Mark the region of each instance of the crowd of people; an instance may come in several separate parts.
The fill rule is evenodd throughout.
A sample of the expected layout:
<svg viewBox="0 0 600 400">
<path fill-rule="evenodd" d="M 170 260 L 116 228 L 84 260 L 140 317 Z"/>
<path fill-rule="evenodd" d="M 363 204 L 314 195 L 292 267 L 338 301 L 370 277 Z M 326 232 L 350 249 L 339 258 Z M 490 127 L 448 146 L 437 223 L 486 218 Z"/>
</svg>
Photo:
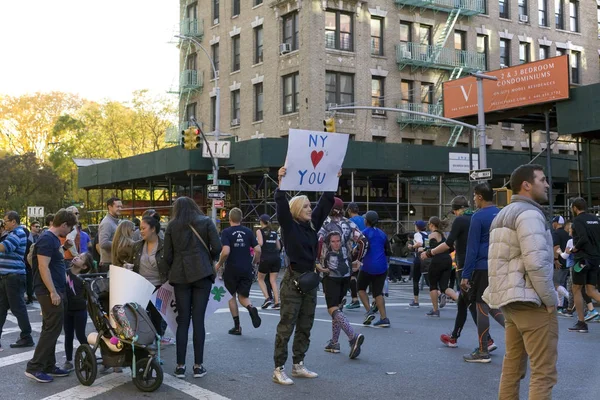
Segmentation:
<svg viewBox="0 0 600 400">
<path fill-rule="evenodd" d="M 364 325 L 385 328 L 390 326 L 383 293 L 387 280 L 391 246 L 387 236 L 379 227 L 379 216 L 374 210 L 360 216 L 358 205 L 352 202 L 345 211 L 343 201 L 329 192 L 323 193 L 314 210 L 307 196 L 290 197 L 281 188 L 274 191 L 279 232 L 274 229 L 269 215 L 261 215 L 256 232 L 242 225 L 243 211 L 235 207 L 229 211 L 229 227 L 220 231 L 191 198 L 181 196 L 174 203 L 167 228 L 163 233 L 158 212 L 148 209 L 136 223 L 122 218 L 122 200 L 113 197 L 107 200 L 107 212 L 93 241 L 81 227 L 77 207 L 62 209 L 46 218 L 44 228 L 33 220 L 28 231 L 15 211 L 5 212 L 0 239 L 0 329 L 4 324 L 9 308 L 17 319 L 22 334 L 11 347 L 34 347 L 26 305 L 38 300 L 43 316 L 42 331 L 32 359 L 27 365 L 26 375 L 39 382 L 51 382 L 55 376 L 67 376 L 73 368 L 73 338 L 85 344 L 86 302 L 80 274 L 93 271 L 108 272 L 110 265 L 128 268 L 146 278 L 157 290 L 167 281 L 173 286 L 177 307 L 176 355 L 175 377 L 186 377 L 186 355 L 190 323 L 194 350 L 193 376 L 200 378 L 208 373 L 204 365 L 205 315 L 212 285 L 219 276 L 232 296 L 229 307 L 234 324 L 228 334 L 242 335 L 238 303 L 246 309 L 254 329 L 262 326 L 259 312 L 250 299 L 251 286 L 256 278 L 265 300 L 261 307 L 281 312 L 275 336 L 273 381 L 286 386 L 294 383 L 284 370 L 288 355 L 288 343 L 293 334 L 291 377 L 312 378 L 319 376 L 305 365 L 320 284 L 331 320 L 332 334 L 324 349 L 328 353 L 341 353 L 340 332 L 347 336 L 350 359 L 358 358 L 365 336 L 353 328 L 343 310 L 365 307 Z M 490 363 L 490 352 L 497 348 L 490 334 L 490 316 L 505 329 L 506 347 L 499 393 L 501 399 L 517 398 L 528 357 L 531 365 L 530 398 L 549 398 L 557 379 L 556 368 L 558 333 L 557 316 L 578 318 L 569 332 L 588 332 L 587 321 L 600 321 L 591 299 L 599 303 L 600 223 L 596 216 L 587 212 L 586 200 L 578 197 L 571 202 L 572 222 L 556 215 L 550 226 L 542 205 L 548 200 L 548 184 L 541 166 L 525 164 L 514 171 L 509 182 L 514 194 L 509 205 L 500 210 L 493 202 L 493 190 L 486 182 L 475 185 L 471 209 L 467 198 L 458 195 L 451 203 L 454 220 L 450 228 L 447 220 L 436 216 L 415 222 L 415 232 L 407 247 L 415 254 L 411 274 L 414 298 L 409 307 L 419 308 L 420 281 L 424 277 L 429 289 L 432 308 L 426 315 L 435 319 L 449 300 L 458 304 L 454 330 L 439 337 L 444 345 L 455 348 L 469 311 L 477 327 L 478 347 L 463 356 L 465 362 Z M 55 350 L 57 338 L 64 329 L 66 361 L 62 367 L 56 366 Z M 160 313 L 149 303 L 147 310 L 158 333 L 163 336 L 166 326 Z M 280 252 L 285 249 L 286 269 L 279 286 L 277 280 L 281 265 Z M 278 173 L 280 181 L 287 171 L 283 166 Z"/>
</svg>

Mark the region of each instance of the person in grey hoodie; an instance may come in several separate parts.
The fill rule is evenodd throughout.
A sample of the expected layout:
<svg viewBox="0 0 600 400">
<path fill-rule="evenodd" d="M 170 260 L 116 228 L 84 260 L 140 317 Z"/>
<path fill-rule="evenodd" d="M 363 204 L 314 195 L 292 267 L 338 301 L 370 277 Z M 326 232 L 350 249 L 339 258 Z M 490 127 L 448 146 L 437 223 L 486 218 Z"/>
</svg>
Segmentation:
<svg viewBox="0 0 600 400">
<path fill-rule="evenodd" d="M 491 309 L 500 309 L 505 316 L 505 332 L 506 352 L 504 358 L 498 398 L 503 400 L 518 399 L 520 382 L 525 377 L 528 357 L 531 366 L 529 399 L 552 399 L 552 387 L 557 383 L 557 360 L 558 326 L 556 307 L 557 297 L 553 282 L 554 256 L 551 228 L 540 204 L 548 201 L 548 183 L 541 166 L 529 164 L 518 167 L 511 175 L 510 184 L 514 193 L 508 206 L 504 207 L 491 224 L 488 257 L 488 276 L 489 284 L 482 297 Z"/>
<path fill-rule="evenodd" d="M 99 239 L 98 244 L 100 256 L 99 272 L 104 273 L 108 272 L 111 260 L 112 241 L 121 215 L 122 203 L 120 199 L 116 197 L 111 197 L 106 201 L 108 212 L 107 214 L 100 223 L 98 230 Z"/>
</svg>

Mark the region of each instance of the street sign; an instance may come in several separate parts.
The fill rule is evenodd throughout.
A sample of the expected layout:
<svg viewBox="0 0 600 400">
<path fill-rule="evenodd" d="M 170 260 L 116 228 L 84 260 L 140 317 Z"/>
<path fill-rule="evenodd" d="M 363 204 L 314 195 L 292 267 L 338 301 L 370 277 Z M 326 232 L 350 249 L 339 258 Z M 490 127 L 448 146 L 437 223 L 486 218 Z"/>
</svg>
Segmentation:
<svg viewBox="0 0 600 400">
<path fill-rule="evenodd" d="M 465 173 L 469 174 L 471 170 L 475 170 L 479 168 L 479 158 L 478 154 L 472 154 L 472 164 L 473 165 L 469 166 L 469 153 L 458 153 L 450 152 L 448 157 L 449 157 L 449 173 Z"/>
<path fill-rule="evenodd" d="M 208 192 L 215 192 L 219 190 L 219 189 L 218 185 L 208 185 L 207 188 L 208 188 Z"/>
<path fill-rule="evenodd" d="M 225 159 L 230 158 L 231 141 L 207 141 L 213 156 L 216 158 L 223 158 Z M 206 143 L 203 143 L 203 147 L 202 154 L 204 158 L 212 158 Z"/>
<path fill-rule="evenodd" d="M 491 167 L 486 169 L 474 170 L 470 171 L 469 175 L 470 181 L 492 180 L 492 171 Z"/>
<path fill-rule="evenodd" d="M 221 186 L 230 186 L 231 184 L 231 180 L 219 179 L 217 184 Z M 212 174 L 208 174 L 207 176 L 207 180 L 209 181 L 213 181 L 214 177 L 214 175 Z M 216 190 L 218 190 L 217 188 Z"/>
<path fill-rule="evenodd" d="M 44 207 L 36 206 L 28 206 L 27 209 L 27 217 L 30 218 L 43 218 L 44 216 Z"/>
<path fill-rule="evenodd" d="M 208 192 L 208 198 L 211 199 L 223 199 L 226 197 L 226 193 L 223 191 L 216 191 L 212 192 Z"/>
<path fill-rule="evenodd" d="M 220 209 L 224 208 L 224 200 L 213 200 L 213 207 Z"/>
</svg>

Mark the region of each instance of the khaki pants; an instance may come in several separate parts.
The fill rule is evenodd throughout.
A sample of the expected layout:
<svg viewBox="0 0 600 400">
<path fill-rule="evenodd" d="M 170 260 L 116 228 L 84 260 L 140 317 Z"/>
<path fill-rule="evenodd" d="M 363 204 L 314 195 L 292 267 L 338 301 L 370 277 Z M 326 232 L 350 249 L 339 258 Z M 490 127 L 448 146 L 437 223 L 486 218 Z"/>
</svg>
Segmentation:
<svg viewBox="0 0 600 400">
<path fill-rule="evenodd" d="M 516 302 L 501 308 L 505 318 L 505 329 L 506 351 L 503 363 L 499 392 L 499 400 L 512 400 L 519 399 L 519 392 L 520 382 L 525 376 L 529 356 L 531 372 L 529 391 L 529 400 L 544 400 L 552 398 L 552 388 L 557 382 L 557 372 L 556 365 L 557 361 L 558 325 L 556 312 L 549 314 L 544 306 L 539 307 L 532 303 Z"/>
</svg>

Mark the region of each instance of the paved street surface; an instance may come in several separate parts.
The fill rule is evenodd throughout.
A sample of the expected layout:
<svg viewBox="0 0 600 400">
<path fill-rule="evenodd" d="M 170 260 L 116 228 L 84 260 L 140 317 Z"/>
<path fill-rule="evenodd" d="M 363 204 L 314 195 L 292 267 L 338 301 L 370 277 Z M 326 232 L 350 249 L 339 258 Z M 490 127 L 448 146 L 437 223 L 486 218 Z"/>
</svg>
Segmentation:
<svg viewBox="0 0 600 400">
<path fill-rule="evenodd" d="M 140 398 L 163 399 L 289 399 L 360 399 L 369 398 L 392 399 L 450 399 L 480 400 L 496 398 L 504 349 L 504 332 L 495 322 L 491 321 L 491 334 L 500 348 L 493 353 L 491 364 L 466 364 L 461 356 L 477 344 L 473 321 L 468 321 L 457 349 L 445 348 L 438 339 L 440 334 L 451 330 L 456 312 L 455 304 L 448 304 L 439 319 L 426 318 L 425 314 L 429 309 L 423 296 L 420 309 L 408 309 L 412 295 L 412 285 L 408 283 L 390 285 L 388 312 L 392 327 L 388 329 L 362 327 L 363 310 L 346 311 L 350 320 L 366 338 L 360 357 L 354 361 L 348 358 L 348 344 L 342 339 L 342 354 L 332 354 L 322 351 L 331 333 L 331 324 L 321 292 L 306 365 L 321 375 L 315 380 L 295 379 L 295 386 L 283 387 L 272 383 L 274 333 L 280 315 L 275 311 L 260 312 L 264 324 L 258 329 L 253 329 L 247 312 L 241 315 L 243 337 L 231 336 L 226 333 L 233 323 L 228 310 L 222 310 L 207 318 L 207 336 L 205 360 L 208 375 L 200 380 L 192 377 L 192 346 L 188 347 L 188 377 L 184 380 L 174 379 L 175 346 L 169 346 L 163 350 L 165 378 L 163 385 L 155 393 L 143 394 L 132 384 L 129 370 L 100 376 L 92 387 L 80 386 L 74 373 L 68 378 L 56 378 L 51 384 L 41 384 L 30 381 L 24 375 L 26 363 L 33 353 L 32 349 L 13 350 L 8 347 L 19 336 L 16 321 L 10 313 L 2 339 L 3 350 L 0 354 L 1 399 L 35 400 L 42 399 L 123 399 Z M 595 399 L 600 391 L 600 381 L 597 377 L 600 324 L 591 323 L 589 334 L 568 333 L 566 328 L 575 321 L 560 317 L 559 366 L 559 382 L 554 391 L 554 399 Z M 37 343 L 41 322 L 40 310 L 30 306 L 29 312 Z M 255 283 L 252 297 L 256 305 L 262 304 L 262 297 Z M 64 360 L 63 349 L 59 343 L 57 358 L 60 365 Z M 521 386 L 521 398 L 527 398 L 526 384 Z M 286 368 L 291 372 L 291 352 Z M 94 329 L 89 323 L 88 332 Z"/>
</svg>

